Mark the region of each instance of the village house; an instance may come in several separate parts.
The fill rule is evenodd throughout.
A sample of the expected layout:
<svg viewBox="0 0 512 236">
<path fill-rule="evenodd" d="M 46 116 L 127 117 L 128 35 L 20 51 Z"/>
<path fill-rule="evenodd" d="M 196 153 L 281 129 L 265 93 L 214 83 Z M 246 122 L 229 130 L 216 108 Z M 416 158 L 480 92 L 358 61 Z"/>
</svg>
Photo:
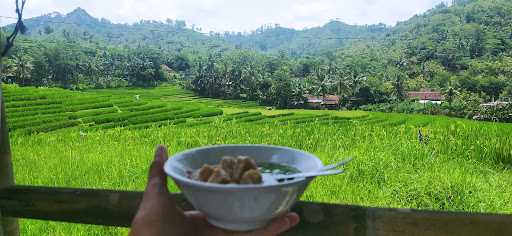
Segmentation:
<svg viewBox="0 0 512 236">
<path fill-rule="evenodd" d="M 340 99 L 338 96 L 334 95 L 326 95 L 325 97 L 317 96 L 307 96 L 307 100 L 306 102 L 307 108 L 314 109 L 339 109 L 341 102 L 340 104 Z"/>
<path fill-rule="evenodd" d="M 499 101 L 495 101 L 493 102 L 485 103 L 480 105 L 481 107 L 488 108 L 501 108 L 506 106 L 510 103 L 508 102 Z"/>
<path fill-rule="evenodd" d="M 418 102 L 422 104 L 430 103 L 437 104 L 441 104 L 445 99 L 441 92 L 435 91 L 433 91 L 429 89 L 423 89 L 419 91 L 411 91 L 407 92 L 407 97 L 410 99 L 418 99 Z"/>
<path fill-rule="evenodd" d="M 511 102 L 511 98 L 507 97 L 504 97 L 497 100 L 493 100 L 495 99 L 493 98 L 492 102 L 486 103 L 481 104 L 480 106 L 484 108 L 502 108 L 510 104 Z"/>
<path fill-rule="evenodd" d="M 323 100 L 321 97 L 315 96 L 307 96 L 307 100 L 306 102 L 307 108 L 314 109 L 321 109 Z"/>
<path fill-rule="evenodd" d="M 323 98 L 323 102 L 322 104 L 324 108 L 331 109 L 339 109 L 340 107 L 340 97 L 335 95 L 328 95 Z"/>
</svg>

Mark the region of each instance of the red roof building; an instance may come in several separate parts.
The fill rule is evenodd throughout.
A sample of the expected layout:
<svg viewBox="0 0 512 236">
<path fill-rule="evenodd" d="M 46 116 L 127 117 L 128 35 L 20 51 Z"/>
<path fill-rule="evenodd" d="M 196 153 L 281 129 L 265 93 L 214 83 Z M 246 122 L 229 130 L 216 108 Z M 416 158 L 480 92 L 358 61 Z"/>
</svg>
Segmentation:
<svg viewBox="0 0 512 236">
<path fill-rule="evenodd" d="M 445 99 L 443 95 L 439 92 L 427 90 L 424 90 L 420 91 L 413 91 L 407 92 L 407 97 L 413 99 L 418 99 L 421 101 L 444 101 Z"/>
<path fill-rule="evenodd" d="M 323 100 L 323 105 L 332 106 L 336 106 L 340 104 L 340 97 L 333 95 L 327 95 Z"/>
<path fill-rule="evenodd" d="M 321 97 L 313 96 L 308 96 L 307 99 L 307 103 L 316 104 L 316 103 L 321 104 L 323 101 Z"/>
<path fill-rule="evenodd" d="M 317 96 L 307 96 L 307 105 L 311 108 L 336 108 L 340 105 L 340 101 L 341 102 L 339 97 L 335 95 L 326 95 L 325 97 Z"/>
</svg>

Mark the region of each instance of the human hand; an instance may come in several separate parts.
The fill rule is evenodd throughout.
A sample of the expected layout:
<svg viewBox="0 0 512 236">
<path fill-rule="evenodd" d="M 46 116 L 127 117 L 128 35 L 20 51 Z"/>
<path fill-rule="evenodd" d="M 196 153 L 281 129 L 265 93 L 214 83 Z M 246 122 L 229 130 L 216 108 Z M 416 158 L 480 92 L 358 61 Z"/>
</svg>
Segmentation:
<svg viewBox="0 0 512 236">
<path fill-rule="evenodd" d="M 183 212 L 172 198 L 167 187 L 167 177 L 163 170 L 164 164 L 168 156 L 166 147 L 160 145 L 156 151 L 154 160 L 150 168 L 147 186 L 141 203 L 138 211 L 133 221 L 130 236 L 190 236 L 194 235 L 203 236 L 270 236 L 279 235 L 299 223 L 299 216 L 295 213 L 290 213 L 286 215 L 275 219 L 266 227 L 262 229 L 250 232 L 232 232 L 217 228 L 206 221 L 206 216 L 198 211 L 187 212 Z"/>
</svg>

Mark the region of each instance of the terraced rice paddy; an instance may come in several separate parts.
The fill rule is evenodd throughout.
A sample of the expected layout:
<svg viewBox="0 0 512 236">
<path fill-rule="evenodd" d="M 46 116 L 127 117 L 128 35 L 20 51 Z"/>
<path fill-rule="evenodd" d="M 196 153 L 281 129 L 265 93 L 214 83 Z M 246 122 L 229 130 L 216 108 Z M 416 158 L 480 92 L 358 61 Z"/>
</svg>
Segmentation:
<svg viewBox="0 0 512 236">
<path fill-rule="evenodd" d="M 258 143 L 288 146 L 308 151 L 320 157 L 324 163 L 333 163 L 351 155 L 355 158 L 344 175 L 316 179 L 303 196 L 303 200 L 383 207 L 415 208 L 448 211 L 483 212 L 512 214 L 512 125 L 481 122 L 433 116 L 330 111 L 282 110 L 268 110 L 249 102 L 219 100 L 195 97 L 189 92 L 170 86 L 148 90 L 139 89 L 99 90 L 78 93 L 59 89 L 6 88 L 7 114 L 10 127 L 16 180 L 18 184 L 69 187 L 120 189 L 125 190 L 143 190 L 154 146 L 161 143 L 167 144 L 171 154 L 198 146 L 233 143 Z M 57 223 L 44 221 L 21 220 L 22 235 L 126 235 L 126 229 Z M 176 186 L 170 184 L 171 190 L 177 191 Z"/>
<path fill-rule="evenodd" d="M 209 124 L 217 120 L 246 123 L 301 123 L 333 120 L 335 116 L 328 114 L 294 114 L 294 112 L 287 112 L 265 115 L 260 112 L 251 112 L 247 111 L 223 115 L 223 107 L 243 109 L 259 109 L 254 102 L 232 101 L 224 101 L 216 99 L 200 98 L 193 96 L 189 91 L 170 86 L 153 89 L 96 90 L 85 92 L 73 92 L 60 89 L 36 88 L 16 88 L 6 87 L 5 91 L 7 115 L 11 132 L 29 134 L 53 131 L 66 128 L 76 128 L 84 131 L 122 127 L 132 128 L 146 128 L 155 126 L 176 125 L 196 126 Z"/>
</svg>

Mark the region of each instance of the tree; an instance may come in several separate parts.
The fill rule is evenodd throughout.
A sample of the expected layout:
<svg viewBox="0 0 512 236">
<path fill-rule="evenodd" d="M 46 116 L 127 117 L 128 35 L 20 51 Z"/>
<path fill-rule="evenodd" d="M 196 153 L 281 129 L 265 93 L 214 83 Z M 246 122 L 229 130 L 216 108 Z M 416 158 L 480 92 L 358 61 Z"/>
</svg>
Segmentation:
<svg viewBox="0 0 512 236">
<path fill-rule="evenodd" d="M 16 0 L 16 7 L 17 21 L 13 31 L 10 35 L 6 37 L 5 43 L 3 45 L 3 49 L 0 54 L 0 59 L 6 56 L 10 49 L 14 46 L 14 42 L 19 33 L 25 33 L 27 29 L 23 21 L 23 15 L 24 9 L 26 2 L 26 0 L 20 0 L 22 1 Z"/>
<path fill-rule="evenodd" d="M 53 33 L 54 31 L 54 29 L 50 26 L 48 25 L 44 27 L 44 34 L 48 35 Z"/>
<path fill-rule="evenodd" d="M 456 91 L 453 87 L 450 86 L 444 93 L 445 94 L 446 100 L 449 104 L 451 106 L 455 98 L 457 92 Z"/>
<path fill-rule="evenodd" d="M 400 101 L 404 100 L 405 98 L 405 83 L 406 79 L 404 74 L 400 71 L 397 69 L 393 67 L 387 69 L 386 76 L 387 80 L 392 82 L 393 90 L 393 94 L 396 99 Z"/>
<path fill-rule="evenodd" d="M 315 89 L 314 93 L 317 95 L 321 95 L 322 97 L 326 97 L 330 92 L 333 84 L 332 80 L 334 76 L 335 70 L 329 66 L 328 66 L 323 65 L 319 66 L 314 69 L 313 77 L 313 82 L 316 89 Z"/>
<path fill-rule="evenodd" d="M 275 73 L 274 78 L 275 82 L 273 83 L 272 92 L 273 100 L 275 105 L 279 108 L 286 108 L 290 106 L 293 95 L 292 83 L 289 70 L 285 67 L 286 68 L 282 68 Z"/>
<path fill-rule="evenodd" d="M 495 99 L 498 99 L 500 95 L 504 90 L 507 85 L 506 80 L 505 78 L 497 77 L 480 77 L 481 82 L 480 83 L 480 90 L 485 93 L 489 96 Z"/>
<path fill-rule="evenodd" d="M 506 87 L 501 95 L 503 97 L 505 97 L 511 100 L 509 101 L 512 102 L 512 85 L 510 85 Z"/>
<path fill-rule="evenodd" d="M 148 87 L 157 86 L 161 82 L 165 81 L 167 76 L 162 72 L 161 65 L 165 64 L 164 58 L 161 52 L 156 49 L 147 47 L 141 47 L 129 51 L 127 57 L 128 59 L 125 72 L 125 76 L 128 82 L 132 86 L 137 86 Z"/>
<path fill-rule="evenodd" d="M 25 85 L 29 85 L 30 83 L 31 72 L 33 68 L 32 62 L 32 58 L 24 53 L 20 53 L 20 54 L 12 56 L 11 58 L 7 60 L 7 67 L 10 72 L 15 76 L 15 82 L 20 85 L 25 86 Z"/>
<path fill-rule="evenodd" d="M 170 65 L 171 69 L 183 72 L 189 70 L 191 66 L 188 58 L 186 54 L 181 53 L 176 55 L 171 59 Z"/>
</svg>

